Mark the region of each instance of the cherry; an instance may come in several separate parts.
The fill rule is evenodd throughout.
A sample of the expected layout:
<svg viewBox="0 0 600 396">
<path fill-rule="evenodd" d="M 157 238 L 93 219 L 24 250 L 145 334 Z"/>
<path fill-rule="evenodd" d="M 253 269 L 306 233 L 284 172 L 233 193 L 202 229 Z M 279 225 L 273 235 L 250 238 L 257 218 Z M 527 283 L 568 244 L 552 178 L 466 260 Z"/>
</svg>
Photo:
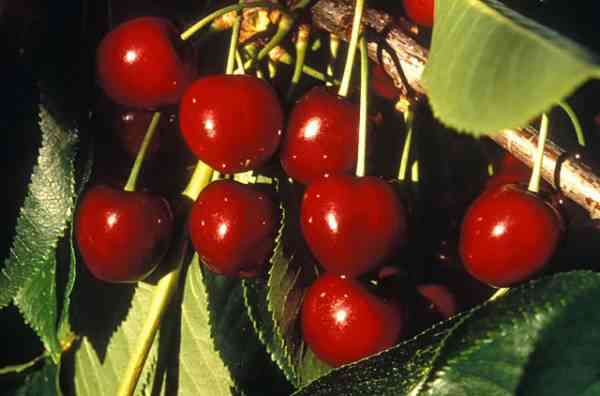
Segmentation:
<svg viewBox="0 0 600 396">
<path fill-rule="evenodd" d="M 180 129 L 189 147 L 198 158 L 222 173 L 234 173 L 256 168 L 264 164 L 274 153 L 280 142 L 283 125 L 283 113 L 276 94 L 268 83 L 255 77 L 247 75 L 215 75 L 202 78 L 193 83 L 183 96 L 180 106 Z"/>
<path fill-rule="evenodd" d="M 191 211 L 189 225 L 190 236 L 194 246 L 203 262 L 211 271 L 228 276 L 240 276 L 249 277 L 254 276 L 266 266 L 268 258 L 272 251 L 277 225 L 277 211 L 273 202 L 267 194 L 252 186 L 229 180 L 219 180 L 208 185 L 200 194 Z"/>
<path fill-rule="evenodd" d="M 401 336 L 404 327 L 403 312 L 400 304 L 394 301 L 385 301 L 373 294 L 357 281 L 341 276 L 325 273 L 318 278 L 308 289 L 304 297 L 301 314 L 301 325 L 304 340 L 317 357 L 328 364 L 335 367 L 358 360 L 393 346 Z"/>
<path fill-rule="evenodd" d="M 381 179 L 374 177 L 358 177 L 343 175 L 320 179 L 309 185 L 303 196 L 301 210 L 301 226 L 304 237 L 311 251 L 326 270 L 334 273 L 357 276 L 372 270 L 393 252 L 407 237 L 406 211 L 392 187 Z"/>
<path fill-rule="evenodd" d="M 96 278 L 109 282 L 135 282 L 143 279 L 154 270 L 168 249 L 173 228 L 173 217 L 167 201 L 158 196 L 143 192 L 129 192 L 101 185 L 92 188 L 86 192 L 79 205 L 76 218 L 76 239 L 84 262 L 89 270 Z"/>
<path fill-rule="evenodd" d="M 558 212 L 545 201 L 536 195 L 517 185 L 506 185 L 482 195 L 474 201 L 465 214 L 462 225 L 459 246 L 460 255 L 468 272 L 481 281 L 497 287 L 506 287 L 525 280 L 540 272 L 554 253 L 561 234 L 562 222 Z"/>
<path fill-rule="evenodd" d="M 280 157 L 282 165 L 287 174 L 295 180 L 305 184 L 323 176 L 329 176 L 339 174 L 353 173 L 356 166 L 358 136 L 359 114 L 358 106 L 320 86 L 312 89 L 297 102 L 291 112 L 283 142 Z"/>
<path fill-rule="evenodd" d="M 177 103 L 185 89 L 194 78 L 194 72 L 187 58 L 183 58 L 175 47 L 176 29 L 167 19 L 152 17 L 142 17 L 133 19 L 118 26 L 104 37 L 97 50 L 97 73 L 100 84 L 106 94 L 117 103 L 130 107 L 151 109 Z"/>
<path fill-rule="evenodd" d="M 137 155 L 153 116 L 152 112 L 140 110 L 122 110 L 116 115 L 113 121 L 113 127 L 117 138 L 128 155 L 133 158 Z M 161 151 L 169 151 L 170 148 L 174 149 L 176 145 L 176 141 L 172 138 L 178 135 L 178 131 L 173 128 L 176 126 L 176 117 L 172 114 L 163 114 L 160 119 L 158 128 L 148 148 L 146 158 L 151 157 Z"/>
<path fill-rule="evenodd" d="M 434 8 L 435 0 L 403 0 L 404 9 L 408 17 L 414 22 L 420 25 L 431 28 L 434 22 Z"/>
<path fill-rule="evenodd" d="M 395 101 L 399 99 L 400 94 L 400 90 L 395 86 L 392 78 L 388 75 L 383 66 L 379 65 L 375 65 L 372 71 L 371 76 L 371 86 L 375 94 L 381 97 L 386 99 Z"/>
</svg>

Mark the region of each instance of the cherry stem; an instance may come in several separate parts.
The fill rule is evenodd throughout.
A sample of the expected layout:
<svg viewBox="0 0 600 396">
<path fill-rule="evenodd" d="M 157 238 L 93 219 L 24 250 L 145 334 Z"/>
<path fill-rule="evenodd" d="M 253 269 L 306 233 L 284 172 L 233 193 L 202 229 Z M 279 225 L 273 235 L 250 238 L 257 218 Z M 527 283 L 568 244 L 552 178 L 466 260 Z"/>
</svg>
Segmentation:
<svg viewBox="0 0 600 396">
<path fill-rule="evenodd" d="M 339 80 L 332 80 L 323 73 L 314 68 L 311 67 L 305 64 L 302 68 L 303 73 L 307 75 L 323 82 L 331 82 L 332 84 L 339 85 Z M 281 53 L 277 55 L 274 59 L 276 62 L 280 62 L 288 65 L 292 65 L 295 62 L 292 56 L 287 53 L 282 51 Z"/>
<path fill-rule="evenodd" d="M 534 193 L 538 193 L 540 186 L 541 170 L 543 159 L 545 142 L 547 137 L 548 129 L 548 118 L 546 114 L 542 114 L 540 129 L 539 131 L 537 148 L 534 159 L 533 168 L 531 176 L 528 187 L 528 190 Z"/>
<path fill-rule="evenodd" d="M 237 51 L 237 47 L 238 43 L 241 24 L 241 18 L 238 11 L 233 25 L 232 30 L 226 65 L 225 70 L 225 74 L 232 74 L 234 70 L 235 64 L 235 56 Z"/>
<path fill-rule="evenodd" d="M 14 365 L 7 366 L 0 368 L 0 375 L 4 375 L 14 373 L 20 373 L 30 368 L 35 366 L 38 362 L 48 357 L 50 352 L 44 351 L 42 354 L 29 361 L 25 363 Z"/>
<path fill-rule="evenodd" d="M 326 75 L 332 79 L 334 75 L 334 66 L 339 52 L 340 42 L 340 37 L 332 33 L 330 34 L 329 45 L 330 55 L 326 70 Z M 330 82 L 327 82 L 326 85 L 330 86 L 334 85 Z"/>
<path fill-rule="evenodd" d="M 181 40 L 187 40 L 198 31 L 200 30 L 209 24 L 214 20 L 219 17 L 230 12 L 238 12 L 247 8 L 257 8 L 278 9 L 282 14 L 287 15 L 286 9 L 277 3 L 263 2 L 253 2 L 249 3 L 242 3 L 225 7 L 213 12 L 201 19 L 183 32 L 180 36 Z"/>
<path fill-rule="evenodd" d="M 419 165 L 419 161 L 417 160 L 413 162 L 411 169 L 411 181 L 414 183 L 418 183 L 420 180 Z"/>
<path fill-rule="evenodd" d="M 405 123 L 406 133 L 400 164 L 398 175 L 398 180 L 405 181 L 407 172 L 410 155 L 411 148 L 412 144 L 412 140 L 414 120 L 414 112 L 409 104 L 403 114 Z M 418 173 L 417 178 L 418 180 Z"/>
<path fill-rule="evenodd" d="M 161 320 L 164 315 L 171 300 L 176 291 L 181 271 L 180 263 L 175 269 L 161 278 L 154 291 L 150 308 L 142 328 L 139 332 L 136 337 L 139 340 L 137 344 L 132 358 L 130 359 L 124 375 L 123 380 L 120 384 L 117 392 L 117 396 L 129 396 L 133 395 L 157 332 L 160 326 Z"/>
<path fill-rule="evenodd" d="M 259 61 L 263 59 L 268 55 L 271 50 L 280 44 L 287 35 L 294 25 L 294 19 L 286 15 L 282 15 L 276 32 L 269 41 L 259 52 L 257 56 L 257 60 Z M 249 63 L 251 64 L 245 68 L 251 67 L 253 63 Z M 249 62 L 253 62 L 252 58 Z"/>
<path fill-rule="evenodd" d="M 569 117 L 577 136 L 578 144 L 583 147 L 586 147 L 586 142 L 582 127 L 578 118 L 574 110 L 566 101 L 561 101 L 557 103 L 559 107 L 561 107 L 568 116 Z"/>
<path fill-rule="evenodd" d="M 367 140 L 368 118 L 368 101 L 369 91 L 368 87 L 369 83 L 369 63 L 367 47 L 367 42 L 363 34 L 359 41 L 360 55 L 360 89 L 359 112 L 359 131 L 357 164 L 356 171 L 356 176 L 361 177 L 366 175 L 366 154 Z"/>
<path fill-rule="evenodd" d="M 189 198 L 193 201 L 195 201 L 202 190 L 211 180 L 213 172 L 213 169 L 201 161 L 198 161 L 196 167 L 188 184 L 181 194 Z"/>
<path fill-rule="evenodd" d="M 341 84 L 338 93 L 341 97 L 347 97 L 349 92 L 350 85 L 353 67 L 358 40 L 361 28 L 362 15 L 365 1 L 363 0 L 356 0 L 355 5 L 354 14 L 351 33 L 346 61 Z"/>
<path fill-rule="evenodd" d="M 310 34 L 310 26 L 305 24 L 299 26 L 298 31 L 297 39 L 295 44 L 296 54 L 296 61 L 295 61 L 293 74 L 289 88 L 287 94 L 287 99 L 289 100 L 293 97 L 293 93 L 301 78 L 303 72 L 303 68 Z"/>
<path fill-rule="evenodd" d="M 488 301 L 493 301 L 499 298 L 507 293 L 510 289 L 508 288 L 499 288 L 489 299 Z"/>
<path fill-rule="evenodd" d="M 153 115 L 150 123 L 138 152 L 127 181 L 124 190 L 130 192 L 135 191 L 137 184 L 138 178 L 141 168 L 142 164 L 144 160 L 153 137 L 157 129 L 160 119 L 161 113 L 156 111 Z"/>
</svg>

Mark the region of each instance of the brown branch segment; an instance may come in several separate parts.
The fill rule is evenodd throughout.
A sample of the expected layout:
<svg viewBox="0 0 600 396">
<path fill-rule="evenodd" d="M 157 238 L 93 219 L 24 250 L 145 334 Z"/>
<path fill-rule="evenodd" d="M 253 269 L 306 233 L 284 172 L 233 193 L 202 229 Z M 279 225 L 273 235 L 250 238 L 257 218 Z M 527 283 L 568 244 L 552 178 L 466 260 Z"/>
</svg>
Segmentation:
<svg viewBox="0 0 600 396">
<path fill-rule="evenodd" d="M 385 41 L 398 57 L 410 86 L 418 93 L 426 93 L 421 83 L 421 78 L 429 53 L 402 30 L 400 26 L 394 24 L 393 20 L 387 13 L 366 8 L 363 18 L 363 24 L 376 31 L 385 33 Z M 600 179 L 589 166 L 571 157 L 561 165 L 560 180 L 561 188 L 565 195 L 586 209 L 592 218 L 600 218 Z M 317 27 L 336 34 L 346 40 L 348 40 L 353 10 L 352 1 L 344 0 L 319 0 L 312 8 L 313 21 Z M 502 130 L 489 137 L 531 168 L 533 162 L 534 154 L 537 143 L 537 130 L 531 126 L 527 128 Z M 554 187 L 554 176 L 557 160 L 565 151 L 549 140 L 545 147 L 541 176 Z M 400 78 L 391 58 L 384 51 L 383 67 L 393 79 L 396 86 L 404 90 Z M 377 63 L 377 41 L 369 41 L 369 57 Z"/>
</svg>

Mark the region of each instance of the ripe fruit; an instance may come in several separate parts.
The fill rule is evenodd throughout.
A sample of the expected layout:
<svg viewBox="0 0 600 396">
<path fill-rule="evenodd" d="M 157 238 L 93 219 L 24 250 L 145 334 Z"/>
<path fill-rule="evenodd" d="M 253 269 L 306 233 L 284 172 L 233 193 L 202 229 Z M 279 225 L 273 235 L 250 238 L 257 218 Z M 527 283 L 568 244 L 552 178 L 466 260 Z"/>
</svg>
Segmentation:
<svg viewBox="0 0 600 396">
<path fill-rule="evenodd" d="M 408 17 L 414 22 L 420 25 L 431 28 L 434 22 L 434 8 L 435 0 L 403 0 L 404 9 Z"/>
<path fill-rule="evenodd" d="M 153 116 L 152 112 L 137 110 L 126 110 L 118 113 L 113 121 L 113 127 L 117 138 L 128 155 L 135 158 L 142 143 Z M 160 119 L 157 130 L 151 141 L 147 151 L 146 158 L 150 157 L 162 150 L 164 152 L 174 149 L 176 145 L 176 141 L 173 137 L 179 132 L 175 129 L 176 125 L 175 121 L 176 117 L 172 114 L 163 114 Z"/>
<path fill-rule="evenodd" d="M 175 27 L 166 19 L 154 17 L 142 17 L 133 19 L 118 26 L 104 37 L 97 50 L 97 73 L 100 85 L 110 98 L 121 105 L 138 108 L 153 109 L 161 106 L 175 104 L 194 77 L 193 68 L 175 46 L 176 32 Z"/>
<path fill-rule="evenodd" d="M 301 326 L 304 340 L 318 358 L 335 367 L 358 360 L 381 351 L 394 345 L 402 334 L 404 325 L 402 308 L 398 303 L 384 301 L 373 294 L 357 281 L 341 276 L 325 273 L 318 278 L 307 291 L 304 297 L 301 314 Z"/>
<path fill-rule="evenodd" d="M 256 168 L 264 164 L 274 153 L 280 142 L 283 125 L 283 113 L 276 94 L 268 83 L 255 77 L 247 75 L 215 75 L 199 79 L 193 83 L 183 96 L 180 106 L 180 129 L 189 147 L 200 160 L 222 173 L 234 173 Z"/>
<path fill-rule="evenodd" d="M 128 192 L 101 185 L 92 188 L 85 194 L 79 205 L 76 220 L 76 237 L 80 252 L 88 269 L 96 278 L 109 282 L 134 282 L 143 279 L 154 270 L 168 249 L 173 228 L 173 217 L 167 201 L 158 196 L 142 192 Z"/>
<path fill-rule="evenodd" d="M 505 185 L 480 196 L 469 208 L 463 220 L 459 245 L 460 254 L 466 269 L 476 278 L 493 286 L 504 287 L 526 280 L 540 271 L 552 256 L 555 250 L 561 234 L 562 225 L 560 216 L 556 210 L 536 195 L 516 185 Z"/>
<path fill-rule="evenodd" d="M 458 312 L 458 305 L 454 296 L 446 286 L 438 284 L 422 284 L 416 286 L 417 292 L 428 301 L 430 310 L 438 314 L 444 319 L 446 319 L 454 315 Z"/>
<path fill-rule="evenodd" d="M 322 87 L 317 87 L 312 89 L 296 103 L 291 113 L 282 145 L 280 157 L 282 166 L 288 175 L 297 181 L 306 184 L 321 177 L 354 172 L 356 166 L 357 152 L 359 111 L 358 107 L 344 98 L 338 96 Z"/>
<path fill-rule="evenodd" d="M 270 197 L 253 186 L 243 184 L 229 180 L 220 180 L 210 184 L 200 194 L 191 211 L 189 226 L 190 236 L 194 246 L 203 262 L 211 271 L 228 276 L 255 276 L 266 264 L 273 247 L 273 242 L 277 226 L 277 211 Z"/>
<path fill-rule="evenodd" d="M 311 251 L 326 270 L 338 274 L 344 274 L 354 277 L 372 270 L 393 252 L 406 238 L 407 230 L 405 209 L 391 186 L 382 180 L 375 177 L 357 177 L 341 175 L 320 179 L 308 186 L 303 197 L 301 209 L 301 224 L 304 237 Z"/>
</svg>

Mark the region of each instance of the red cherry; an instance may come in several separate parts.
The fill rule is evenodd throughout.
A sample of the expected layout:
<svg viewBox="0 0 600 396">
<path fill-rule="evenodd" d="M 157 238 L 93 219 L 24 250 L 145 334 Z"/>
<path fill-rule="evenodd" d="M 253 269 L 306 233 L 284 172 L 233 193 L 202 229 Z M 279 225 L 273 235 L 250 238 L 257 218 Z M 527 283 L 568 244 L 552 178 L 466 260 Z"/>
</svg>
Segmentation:
<svg viewBox="0 0 600 396">
<path fill-rule="evenodd" d="M 166 19 L 154 17 L 141 17 L 126 22 L 118 26 L 104 37 L 97 50 L 97 72 L 100 84 L 107 95 L 117 103 L 131 107 L 149 109 L 177 103 L 185 89 L 193 79 L 194 75 L 192 68 L 180 55 L 174 45 L 177 33 L 174 26 Z"/>
<path fill-rule="evenodd" d="M 431 28 L 434 22 L 434 8 L 435 0 L 403 0 L 403 5 L 406 13 L 409 18 L 414 22 L 420 25 Z"/>
<path fill-rule="evenodd" d="M 220 180 L 210 184 L 200 194 L 191 211 L 189 226 L 190 236 L 194 246 L 203 262 L 211 271 L 228 276 L 254 276 L 266 266 L 268 258 L 272 251 L 277 225 L 277 211 L 269 196 L 252 186 L 229 180 Z"/>
<path fill-rule="evenodd" d="M 460 255 L 468 272 L 481 281 L 497 287 L 505 287 L 526 280 L 539 272 L 553 255 L 561 234 L 562 224 L 558 212 L 538 196 L 516 185 L 505 185 L 480 196 L 469 208 L 463 220 L 459 245 Z"/>
<path fill-rule="evenodd" d="M 191 85 L 184 95 L 180 105 L 180 128 L 186 142 L 197 157 L 213 168 L 223 173 L 234 173 L 256 168 L 264 164 L 274 153 L 280 142 L 283 125 L 283 113 L 276 94 L 268 83 L 255 77 L 246 75 L 216 75 L 199 79 Z"/>
<path fill-rule="evenodd" d="M 325 273 L 316 280 L 307 291 L 302 304 L 301 321 L 303 339 L 319 359 L 335 367 L 361 359 L 393 346 L 401 336 L 403 329 L 403 314 L 401 306 L 397 303 L 384 301 L 371 293 L 357 281 L 340 276 Z"/>
<path fill-rule="evenodd" d="M 158 196 L 142 192 L 129 192 L 100 185 L 92 188 L 85 194 L 79 205 L 76 220 L 76 239 L 84 262 L 89 270 L 96 278 L 109 282 L 134 282 L 143 279 L 154 270 L 168 249 L 173 228 L 173 217 L 167 201 Z"/>
<path fill-rule="evenodd" d="M 128 155 L 135 159 L 137 155 L 153 116 L 152 112 L 140 110 L 126 110 L 118 113 L 115 118 L 113 124 L 114 130 L 117 138 Z M 174 151 L 177 142 L 175 137 L 179 137 L 176 122 L 176 117 L 172 114 L 163 114 L 160 119 L 158 128 L 148 148 L 147 159 L 160 151 Z"/>
<path fill-rule="evenodd" d="M 328 271 L 338 274 L 345 274 L 354 277 L 372 270 L 393 252 L 406 238 L 407 230 L 405 209 L 391 186 L 382 180 L 375 177 L 357 177 L 341 175 L 328 178 L 322 178 L 308 186 L 303 197 L 301 211 L 301 224 L 303 234 L 310 249 L 323 267 Z"/>
<path fill-rule="evenodd" d="M 354 172 L 356 165 L 358 136 L 359 114 L 358 107 L 346 99 L 338 96 L 322 87 L 316 87 L 311 90 L 296 103 L 291 113 L 282 145 L 280 157 L 282 166 L 288 175 L 299 182 L 306 184 L 321 177 Z"/>
<path fill-rule="evenodd" d="M 387 73 L 384 68 L 380 65 L 375 65 L 372 71 L 371 78 L 371 86 L 376 95 L 387 99 L 397 101 L 400 95 L 400 90 L 394 85 L 394 81 Z"/>
</svg>

